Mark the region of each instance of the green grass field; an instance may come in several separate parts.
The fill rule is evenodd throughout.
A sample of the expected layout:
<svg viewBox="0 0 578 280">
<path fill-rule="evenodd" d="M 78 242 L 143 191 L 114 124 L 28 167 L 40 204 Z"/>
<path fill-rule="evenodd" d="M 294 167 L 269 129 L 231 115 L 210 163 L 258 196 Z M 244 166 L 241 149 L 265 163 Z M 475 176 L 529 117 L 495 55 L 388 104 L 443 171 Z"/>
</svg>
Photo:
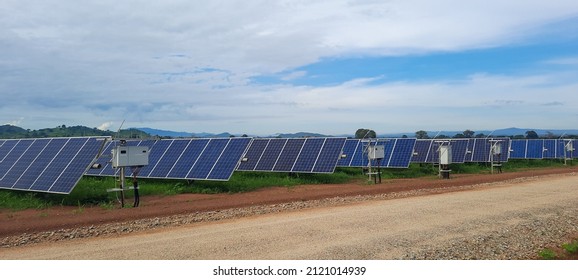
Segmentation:
<svg viewBox="0 0 578 280">
<path fill-rule="evenodd" d="M 187 193 L 228 193 L 249 192 L 257 189 L 275 186 L 290 187 L 306 184 L 338 184 L 367 179 L 360 168 L 337 168 L 334 174 L 298 174 L 255 172 L 235 172 L 229 181 L 200 181 L 188 182 L 184 180 L 139 179 L 140 196 L 155 195 L 173 195 Z M 68 195 L 48 194 L 6 190 L 0 190 L 0 209 L 11 209 L 15 210 L 28 209 L 40 209 L 56 205 L 67 205 L 71 206 L 88 205 L 109 205 L 117 200 L 117 192 L 107 192 L 107 189 L 115 188 L 117 183 L 113 177 L 94 177 L 84 176 L 72 192 Z M 381 169 L 382 179 L 430 177 L 435 178 L 437 174 L 437 168 L 430 164 L 412 164 L 406 169 Z M 505 164 L 502 171 L 507 172 L 537 168 L 564 167 L 563 163 L 558 160 L 512 160 Z M 490 173 L 490 168 L 487 164 L 468 163 L 451 165 L 452 174 L 469 174 Z M 126 191 L 126 197 L 130 198 L 132 191 Z M 126 184 L 131 184 L 129 179 Z"/>
</svg>

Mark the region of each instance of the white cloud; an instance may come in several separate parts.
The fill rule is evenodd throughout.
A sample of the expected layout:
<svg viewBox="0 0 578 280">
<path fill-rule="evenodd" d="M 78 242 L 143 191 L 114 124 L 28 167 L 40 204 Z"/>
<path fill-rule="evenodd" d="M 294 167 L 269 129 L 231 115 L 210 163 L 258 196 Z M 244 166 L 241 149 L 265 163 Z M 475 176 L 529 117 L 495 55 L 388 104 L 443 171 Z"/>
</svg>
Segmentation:
<svg viewBox="0 0 578 280">
<path fill-rule="evenodd" d="M 96 128 L 103 131 L 105 131 L 109 130 L 114 123 L 115 122 L 108 121 L 110 122 L 107 122 L 103 123 Z"/>
</svg>

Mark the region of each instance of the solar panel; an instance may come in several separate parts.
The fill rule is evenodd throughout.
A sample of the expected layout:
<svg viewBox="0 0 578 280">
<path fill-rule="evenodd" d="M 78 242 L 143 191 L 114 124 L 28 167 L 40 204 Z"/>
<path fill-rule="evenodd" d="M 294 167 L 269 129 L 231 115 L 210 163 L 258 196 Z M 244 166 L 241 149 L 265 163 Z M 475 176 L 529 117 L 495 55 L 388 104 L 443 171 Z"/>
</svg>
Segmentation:
<svg viewBox="0 0 578 280">
<path fill-rule="evenodd" d="M 414 152 L 411 159 L 411 162 L 418 163 L 429 163 L 433 162 L 431 153 L 432 153 L 433 140 L 431 139 L 417 139 L 414 148 Z"/>
<path fill-rule="evenodd" d="M 527 144 L 526 158 L 529 159 L 541 159 L 543 158 L 544 146 L 544 140 L 540 139 L 528 139 Z"/>
<path fill-rule="evenodd" d="M 440 141 L 449 141 L 452 148 L 452 163 L 463 163 L 465 159 L 469 141 L 469 139 L 417 139 L 414 149 L 414 152 L 412 157 L 411 162 L 418 163 L 439 163 L 439 155 L 438 148 L 439 150 Z"/>
<path fill-rule="evenodd" d="M 0 148 L 0 188 L 18 190 L 66 194 L 70 193 L 85 172 L 96 158 L 103 145 L 108 138 L 98 137 L 74 137 L 70 138 L 56 138 L 22 139 L 4 140 Z"/>
<path fill-rule="evenodd" d="M 543 142 L 543 151 L 542 158 L 547 159 L 553 159 L 558 158 L 558 153 L 557 149 L 558 147 L 557 143 L 557 139 L 544 139 Z"/>
<path fill-rule="evenodd" d="M 495 141 L 499 141 L 502 151 L 499 155 L 494 157 L 494 161 L 506 162 L 508 159 L 508 147 L 510 147 L 510 138 L 472 138 L 474 139 L 469 139 L 468 148 L 464 162 L 490 162 L 492 159 L 492 153 L 491 149 L 492 145 Z"/>
<path fill-rule="evenodd" d="M 389 138 L 385 139 L 374 139 L 370 144 L 383 145 L 385 156 L 379 163 L 379 167 L 392 168 L 406 168 L 409 166 L 413 153 L 416 142 L 416 138 Z M 357 167 L 365 167 L 369 165 L 369 161 L 367 155 L 364 151 L 371 140 L 350 139 L 346 146 L 343 153 L 346 157 L 338 162 L 338 166 Z M 378 166 L 378 161 L 372 161 L 371 166 Z M 348 156 L 352 159 L 347 160 Z"/>
<path fill-rule="evenodd" d="M 516 159 L 526 159 L 527 143 L 527 139 L 512 139 L 510 144 L 509 153 L 509 158 Z"/>
<path fill-rule="evenodd" d="M 338 137 L 330 137 L 326 138 L 272 138 L 254 139 L 244 155 L 242 160 L 236 170 L 243 171 L 285 172 L 304 173 L 333 173 L 338 161 L 343 148 L 346 142 L 346 138 Z"/>
<path fill-rule="evenodd" d="M 125 145 L 138 146 L 149 146 L 149 164 L 141 168 L 137 177 L 142 178 L 175 179 L 208 180 L 225 181 L 229 180 L 235 168 L 252 139 L 244 137 L 240 138 L 216 138 L 182 139 L 144 140 L 128 140 Z M 86 175 L 105 176 L 115 176 L 120 169 L 113 169 L 110 160 L 110 151 L 119 143 L 115 141 L 106 147 L 102 157 L 96 161 L 103 166 L 100 170 L 90 169 Z M 130 170 L 126 169 L 126 175 L 130 176 Z"/>
<path fill-rule="evenodd" d="M 360 148 L 360 139 L 347 139 L 344 145 L 342 153 L 343 155 L 338 161 L 337 166 L 346 167 L 352 166 L 351 164 L 354 156 L 357 152 L 357 149 Z"/>
</svg>

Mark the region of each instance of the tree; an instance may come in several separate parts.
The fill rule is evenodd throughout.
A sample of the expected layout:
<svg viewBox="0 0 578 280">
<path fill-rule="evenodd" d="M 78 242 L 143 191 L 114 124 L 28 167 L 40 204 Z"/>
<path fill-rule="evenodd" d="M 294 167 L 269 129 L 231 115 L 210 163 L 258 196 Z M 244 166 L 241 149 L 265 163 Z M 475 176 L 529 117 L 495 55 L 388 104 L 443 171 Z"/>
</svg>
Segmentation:
<svg viewBox="0 0 578 280">
<path fill-rule="evenodd" d="M 428 139 L 431 137 L 429 137 L 427 132 L 423 130 L 420 130 L 415 133 L 415 137 L 418 139 Z"/>
<path fill-rule="evenodd" d="M 460 133 L 459 133 L 453 136 L 455 137 L 452 138 L 466 138 L 464 134 Z"/>
<path fill-rule="evenodd" d="M 356 131 L 355 136 L 356 139 L 373 138 L 377 138 L 375 131 L 368 129 L 361 128 Z"/>
<path fill-rule="evenodd" d="M 531 130 L 530 131 L 526 131 L 525 136 L 526 134 L 526 139 L 538 139 L 539 137 L 537 133 L 535 131 Z"/>
<path fill-rule="evenodd" d="M 473 138 L 475 134 L 475 132 L 468 129 L 464 131 L 463 134 L 464 138 Z"/>
<path fill-rule="evenodd" d="M 483 133 L 478 133 L 480 134 L 476 134 L 475 137 L 476 138 L 484 138 L 487 136 Z"/>
</svg>

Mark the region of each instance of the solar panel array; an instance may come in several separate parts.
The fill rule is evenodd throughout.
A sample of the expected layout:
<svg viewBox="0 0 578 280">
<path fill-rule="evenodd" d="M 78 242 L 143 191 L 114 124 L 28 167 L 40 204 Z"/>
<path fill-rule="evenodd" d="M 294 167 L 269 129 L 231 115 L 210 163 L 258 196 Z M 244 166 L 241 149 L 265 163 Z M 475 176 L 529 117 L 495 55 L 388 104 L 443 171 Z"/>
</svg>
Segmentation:
<svg viewBox="0 0 578 280">
<path fill-rule="evenodd" d="M 370 164 L 365 151 L 369 145 L 384 145 L 384 158 L 378 163 L 381 168 L 407 168 L 411 162 L 420 163 L 434 163 L 439 161 L 438 148 L 440 144 L 437 139 L 394 138 L 365 140 L 340 137 L 314 138 L 244 138 L 233 138 L 174 139 L 162 140 L 138 140 L 128 141 L 126 145 L 149 147 L 149 165 L 142 167 L 138 175 L 141 178 L 208 180 L 227 181 L 235 170 L 246 171 L 310 173 L 333 173 L 336 167 L 366 167 Z M 64 138 L 20 139 L 0 139 L 0 188 L 64 194 L 70 193 L 83 174 L 98 176 L 116 176 L 119 170 L 112 168 L 111 160 L 113 148 L 119 145 L 119 141 L 109 141 L 110 137 L 70 137 Z M 578 140 L 555 139 L 472 138 L 474 139 L 444 139 L 452 145 L 452 163 L 474 162 L 507 161 L 509 157 L 515 159 L 572 158 L 578 157 L 578 151 L 566 148 L 570 144 L 578 148 Z M 499 140 L 501 147 L 501 154 L 492 156 L 491 145 Z M 99 169 L 88 169 L 94 161 L 103 167 Z M 370 165 L 377 166 L 378 162 L 374 159 Z M 128 168 L 126 176 L 131 175 Z M 96 158 L 101 150 L 101 156 Z"/>
<path fill-rule="evenodd" d="M 67 194 L 71 192 L 85 172 L 96 158 L 106 139 L 102 137 L 75 137 L 71 138 L 54 138 L 1 140 L 0 146 L 0 188 L 5 189 Z"/>
<path fill-rule="evenodd" d="M 566 146 L 570 142 L 574 148 L 576 143 L 578 143 L 576 140 L 562 139 L 511 139 L 510 153 L 509 157 L 513 159 L 554 159 L 573 158 L 577 155 L 576 151 L 568 151 Z"/>
<path fill-rule="evenodd" d="M 283 172 L 306 173 L 333 173 L 347 138 L 339 137 L 333 137 L 331 138 L 272 138 L 254 139 L 236 170 L 243 171 Z"/>
<path fill-rule="evenodd" d="M 416 141 L 416 138 L 389 138 L 385 139 L 375 139 L 371 144 L 384 146 L 385 157 L 379 163 L 379 167 L 392 168 L 407 168 L 410 163 Z M 344 167 L 367 167 L 369 164 L 369 160 L 365 151 L 365 150 L 370 143 L 369 140 L 353 139 L 347 139 L 343 149 L 343 154 L 346 155 L 339 160 L 337 166 Z M 378 162 L 374 159 L 370 165 L 378 167 Z"/>
<path fill-rule="evenodd" d="M 174 139 L 131 141 L 127 141 L 126 145 L 135 146 L 149 146 L 149 165 L 142 167 L 138 174 L 138 178 L 180 179 L 228 181 L 239 161 L 253 138 L 241 138 L 214 138 L 192 139 Z M 112 149 L 118 145 L 118 141 L 111 141 L 97 162 L 102 165 L 102 169 L 90 169 L 86 175 L 101 176 L 115 176 L 120 169 L 114 169 L 110 161 Z M 131 175 L 130 170 L 126 168 L 127 176 Z"/>
</svg>

